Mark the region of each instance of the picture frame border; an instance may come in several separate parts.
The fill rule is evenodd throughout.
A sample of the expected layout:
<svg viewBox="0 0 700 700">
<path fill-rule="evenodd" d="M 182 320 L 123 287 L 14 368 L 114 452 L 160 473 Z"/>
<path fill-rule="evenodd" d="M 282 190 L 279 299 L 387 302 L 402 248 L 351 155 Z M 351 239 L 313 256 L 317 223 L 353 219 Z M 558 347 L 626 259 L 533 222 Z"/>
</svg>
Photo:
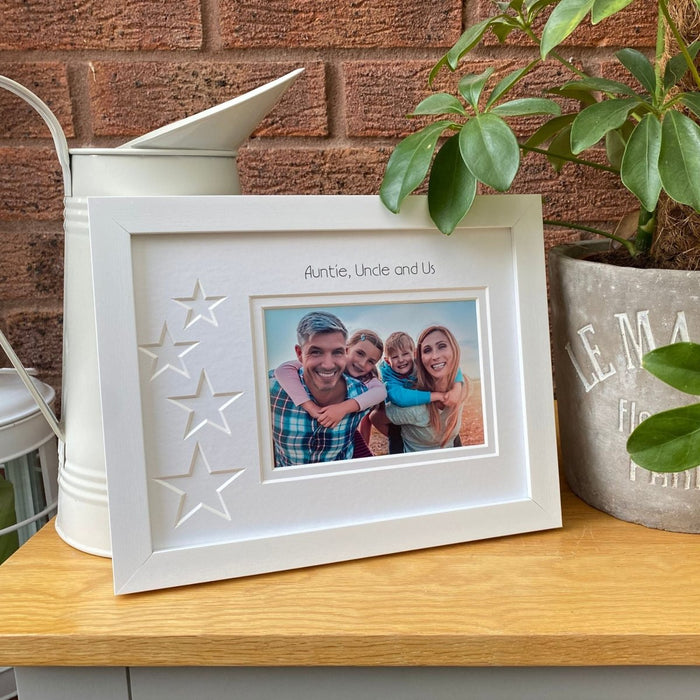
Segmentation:
<svg viewBox="0 0 700 700">
<path fill-rule="evenodd" d="M 133 408 L 139 401 L 139 372 L 137 352 L 124 352 L 124 348 L 136 348 L 132 239 L 141 235 L 164 234 L 183 236 L 206 233 L 276 232 L 300 235 L 309 231 L 425 231 L 440 237 L 428 215 L 426 198 L 420 195 L 407 198 L 399 215 L 390 214 L 372 195 L 238 195 L 183 197 L 88 197 L 92 269 L 95 298 L 97 343 L 103 419 L 115 593 L 120 594 L 301 567 L 546 529 L 562 526 L 552 384 L 540 196 L 530 195 L 480 195 L 452 236 L 467 235 L 471 229 L 506 229 L 511 233 L 512 257 L 503 264 L 511 265 L 516 296 L 515 308 L 520 346 L 518 353 L 522 384 L 523 455 L 529 492 L 525 498 L 443 511 L 286 533 L 244 541 L 215 542 L 158 551 L 153 545 L 145 468 L 144 427 Z M 115 376 L 120 377 L 122 393 L 109 388 Z"/>
</svg>

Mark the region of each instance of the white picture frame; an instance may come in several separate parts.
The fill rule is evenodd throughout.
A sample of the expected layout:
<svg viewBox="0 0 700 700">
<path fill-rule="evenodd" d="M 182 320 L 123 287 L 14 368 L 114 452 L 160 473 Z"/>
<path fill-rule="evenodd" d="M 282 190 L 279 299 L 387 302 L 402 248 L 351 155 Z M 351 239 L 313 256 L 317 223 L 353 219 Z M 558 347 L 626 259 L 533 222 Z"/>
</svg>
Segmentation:
<svg viewBox="0 0 700 700">
<path fill-rule="evenodd" d="M 94 197 L 88 203 L 115 593 L 120 594 L 255 574 L 557 527 L 561 522 L 540 198 L 524 194 L 478 197 L 468 215 L 449 238 L 433 228 L 424 196 L 409 197 L 399 215 L 390 214 L 375 196 Z M 473 323 L 471 362 L 466 381 L 480 385 L 476 413 L 484 435 L 463 446 L 279 468 L 274 462 L 267 374 L 287 342 L 292 359 L 296 339 L 272 328 L 273 319 L 316 308 L 334 307 L 342 317 L 375 313 L 384 326 L 414 316 L 428 324 L 432 307 Z"/>
</svg>

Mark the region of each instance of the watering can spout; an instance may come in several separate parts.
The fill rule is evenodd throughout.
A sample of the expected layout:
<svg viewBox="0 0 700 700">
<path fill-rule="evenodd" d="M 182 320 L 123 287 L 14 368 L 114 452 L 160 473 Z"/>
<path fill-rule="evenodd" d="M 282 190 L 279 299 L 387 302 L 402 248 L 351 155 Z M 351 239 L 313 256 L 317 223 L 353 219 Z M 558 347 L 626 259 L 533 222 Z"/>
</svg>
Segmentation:
<svg viewBox="0 0 700 700">
<path fill-rule="evenodd" d="M 168 149 L 235 152 L 242 143 L 247 139 L 267 113 L 273 108 L 281 96 L 304 70 L 300 68 L 264 85 L 228 101 L 145 134 L 122 145 L 117 149 Z"/>
</svg>

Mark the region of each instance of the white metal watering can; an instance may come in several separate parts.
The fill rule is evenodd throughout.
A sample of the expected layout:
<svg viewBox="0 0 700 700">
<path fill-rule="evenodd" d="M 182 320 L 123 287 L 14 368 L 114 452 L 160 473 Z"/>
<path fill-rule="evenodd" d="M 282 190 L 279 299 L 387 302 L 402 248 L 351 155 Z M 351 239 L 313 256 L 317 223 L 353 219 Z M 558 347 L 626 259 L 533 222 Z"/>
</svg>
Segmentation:
<svg viewBox="0 0 700 700">
<path fill-rule="evenodd" d="M 116 148 L 90 148 L 68 149 L 66 138 L 56 117 L 38 97 L 16 82 L 0 75 L 0 85 L 28 102 L 42 117 L 50 129 L 63 173 L 65 196 L 65 251 L 62 410 L 60 424 L 0 330 L 0 343 L 59 439 L 58 511 L 56 529 L 64 541 L 80 550 L 103 556 L 111 556 L 107 490 L 98 374 L 87 201 L 88 196 L 205 195 L 231 195 L 240 193 L 235 150 L 253 131 L 303 69 L 299 69 L 234 99 L 149 133 Z"/>
</svg>

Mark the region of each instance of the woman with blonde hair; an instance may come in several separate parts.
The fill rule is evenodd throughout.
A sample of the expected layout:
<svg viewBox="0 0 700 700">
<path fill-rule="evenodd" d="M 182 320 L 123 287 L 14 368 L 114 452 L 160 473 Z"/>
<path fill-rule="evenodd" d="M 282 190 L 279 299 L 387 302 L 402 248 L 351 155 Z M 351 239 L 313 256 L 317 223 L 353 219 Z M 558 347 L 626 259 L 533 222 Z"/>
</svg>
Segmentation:
<svg viewBox="0 0 700 700">
<path fill-rule="evenodd" d="M 390 422 L 401 426 L 401 433 L 404 443 L 404 452 L 410 452 L 442 448 L 453 445 L 460 432 L 463 405 L 468 391 L 468 385 L 465 377 L 462 391 L 456 400 L 448 399 L 448 392 L 454 386 L 460 363 L 460 351 L 458 343 L 450 330 L 443 326 L 434 325 L 425 329 L 417 339 L 415 352 L 416 380 L 416 389 L 432 392 L 444 392 L 449 402 L 438 401 L 418 406 L 400 407 L 390 403 L 385 407 Z"/>
</svg>

